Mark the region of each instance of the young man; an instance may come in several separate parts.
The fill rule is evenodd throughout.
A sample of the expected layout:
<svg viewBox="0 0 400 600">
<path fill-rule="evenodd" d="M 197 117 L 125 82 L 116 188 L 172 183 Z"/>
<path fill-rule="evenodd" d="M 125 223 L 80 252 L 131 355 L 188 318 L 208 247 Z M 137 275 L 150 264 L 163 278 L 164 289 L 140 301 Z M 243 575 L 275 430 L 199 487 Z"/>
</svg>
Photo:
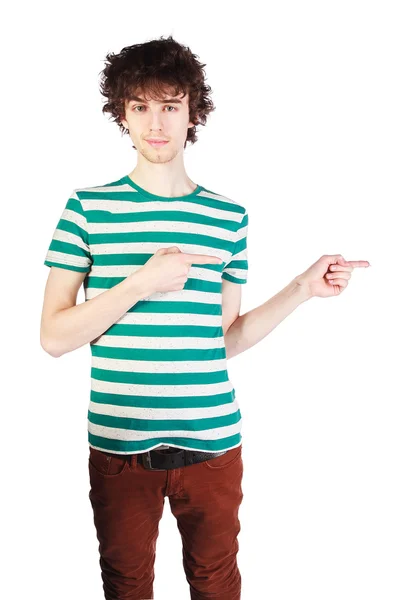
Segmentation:
<svg viewBox="0 0 400 600">
<path fill-rule="evenodd" d="M 90 495 L 99 545 L 101 571 L 105 599 L 129 598 L 135 600 L 153 598 L 154 564 L 159 522 L 167 495 L 182 537 L 184 566 L 192 600 L 240 600 L 241 578 L 236 559 L 240 527 L 238 512 L 242 497 L 241 414 L 227 370 L 227 360 L 259 342 L 301 303 L 314 296 L 329 297 L 345 289 L 354 267 L 368 266 L 367 261 L 345 261 L 341 255 L 322 257 L 304 273 L 294 278 L 280 293 L 256 308 L 240 316 L 241 285 L 247 282 L 247 238 L 248 216 L 246 207 L 191 180 L 185 171 L 183 155 L 187 141 L 196 142 L 196 124 L 204 124 L 213 107 L 201 65 L 190 51 L 169 37 L 122 49 L 120 55 L 109 55 L 101 90 L 108 100 L 102 111 L 111 113 L 137 149 L 137 164 L 132 172 L 114 181 L 96 187 L 73 189 L 54 234 L 44 263 L 51 268 L 45 292 L 41 330 L 41 344 L 55 358 L 90 342 L 92 357 L 91 392 L 88 416 Z M 86 301 L 76 306 L 77 293 L 83 281 Z"/>
</svg>

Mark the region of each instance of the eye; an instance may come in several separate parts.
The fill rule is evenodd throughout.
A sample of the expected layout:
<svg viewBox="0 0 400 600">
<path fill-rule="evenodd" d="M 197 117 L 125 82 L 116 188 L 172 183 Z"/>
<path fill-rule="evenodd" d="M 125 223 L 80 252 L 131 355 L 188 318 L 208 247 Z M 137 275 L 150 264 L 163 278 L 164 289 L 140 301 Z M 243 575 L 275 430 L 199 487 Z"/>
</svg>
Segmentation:
<svg viewBox="0 0 400 600">
<path fill-rule="evenodd" d="M 146 108 L 142 105 L 138 105 L 132 108 L 134 109 L 131 110 L 135 111 L 138 108 Z M 169 105 L 167 105 L 166 108 L 172 108 L 174 112 L 175 111 L 177 110 L 175 106 Z M 142 111 L 136 111 L 139 112 L 144 112 Z M 173 112 L 171 111 L 166 111 L 169 112 Z"/>
</svg>

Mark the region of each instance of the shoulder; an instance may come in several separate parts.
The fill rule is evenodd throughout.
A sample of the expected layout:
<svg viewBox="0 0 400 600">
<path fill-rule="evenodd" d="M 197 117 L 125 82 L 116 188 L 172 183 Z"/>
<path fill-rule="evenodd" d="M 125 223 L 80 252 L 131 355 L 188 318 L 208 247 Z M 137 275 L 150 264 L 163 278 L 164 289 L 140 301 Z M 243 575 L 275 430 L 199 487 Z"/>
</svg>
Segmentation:
<svg viewBox="0 0 400 600">
<path fill-rule="evenodd" d="M 244 215 L 247 213 L 247 208 L 241 203 L 236 200 L 203 187 L 203 189 L 200 194 L 201 196 L 205 196 L 209 198 L 214 199 L 221 202 L 226 204 L 228 209 L 241 214 Z"/>
<path fill-rule="evenodd" d="M 117 188 L 122 185 L 121 179 L 106 183 L 93 186 L 79 187 L 74 189 L 74 191 L 78 196 L 84 198 L 86 194 L 89 195 L 96 192 L 101 193 L 111 192 L 113 188 Z"/>
<path fill-rule="evenodd" d="M 76 202 L 79 207 L 79 211 L 84 214 L 88 222 L 92 219 L 91 211 L 98 210 L 108 210 L 107 203 L 115 197 L 109 192 L 116 191 L 127 191 L 123 188 L 121 189 L 122 184 L 120 180 L 107 183 L 96 185 L 76 187 L 73 191 L 73 196 Z"/>
</svg>

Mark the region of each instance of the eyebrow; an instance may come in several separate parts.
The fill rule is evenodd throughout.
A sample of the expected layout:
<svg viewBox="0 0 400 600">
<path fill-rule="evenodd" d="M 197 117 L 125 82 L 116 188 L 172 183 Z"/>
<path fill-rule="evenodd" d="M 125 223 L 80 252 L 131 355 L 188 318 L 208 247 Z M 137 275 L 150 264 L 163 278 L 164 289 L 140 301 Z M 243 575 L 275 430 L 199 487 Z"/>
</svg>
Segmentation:
<svg viewBox="0 0 400 600">
<path fill-rule="evenodd" d="M 161 101 L 154 101 L 160 104 L 165 103 L 169 103 L 182 104 L 182 101 L 178 99 L 174 98 L 167 98 Z M 133 95 L 129 98 L 129 103 L 132 102 L 136 101 L 140 102 L 147 103 L 145 100 L 137 96 Z"/>
</svg>

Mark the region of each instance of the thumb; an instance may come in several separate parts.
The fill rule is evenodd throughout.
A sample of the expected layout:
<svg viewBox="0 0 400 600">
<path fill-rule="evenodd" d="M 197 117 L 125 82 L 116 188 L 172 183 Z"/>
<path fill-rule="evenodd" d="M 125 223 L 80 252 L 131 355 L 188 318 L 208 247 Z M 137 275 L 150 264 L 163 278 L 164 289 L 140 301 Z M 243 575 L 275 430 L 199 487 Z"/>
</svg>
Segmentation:
<svg viewBox="0 0 400 600">
<path fill-rule="evenodd" d="M 350 264 L 344 258 L 341 254 L 337 255 L 332 256 L 334 260 L 334 264 L 338 264 L 340 266 L 344 266 Z"/>
<path fill-rule="evenodd" d="M 171 247 L 165 248 L 165 253 L 180 253 L 181 251 L 177 246 L 173 246 Z"/>
</svg>

